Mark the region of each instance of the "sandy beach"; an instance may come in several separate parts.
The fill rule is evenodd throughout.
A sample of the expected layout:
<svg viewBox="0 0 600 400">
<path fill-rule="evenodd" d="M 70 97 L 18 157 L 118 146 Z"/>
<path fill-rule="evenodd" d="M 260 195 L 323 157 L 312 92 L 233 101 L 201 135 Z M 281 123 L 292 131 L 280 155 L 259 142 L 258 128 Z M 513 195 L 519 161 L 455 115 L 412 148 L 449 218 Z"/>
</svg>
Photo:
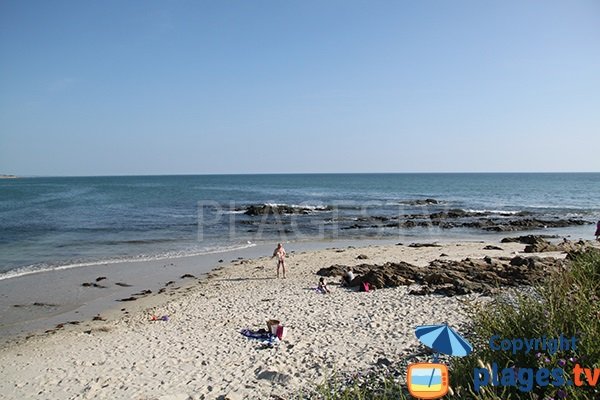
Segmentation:
<svg viewBox="0 0 600 400">
<path fill-rule="evenodd" d="M 119 1 L 108 2 L 7 0 L 0 8 L 0 400 L 126 399 L 141 400 L 346 400 L 412 396 L 486 399 L 600 399 L 600 317 L 597 268 L 600 264 L 600 112 L 599 2 L 448 2 L 392 1 L 379 2 Z M 277 276 L 278 261 L 287 264 L 286 277 Z M 564 339 L 573 344 L 567 349 L 550 344 Z M 272 257 L 280 241 L 287 252 Z M 351 269 L 354 277 L 341 284 Z"/>
<path fill-rule="evenodd" d="M 331 294 L 320 294 L 314 290 L 318 282 L 317 270 L 335 264 L 356 265 L 365 261 L 376 264 L 402 261 L 422 267 L 443 254 L 451 260 L 489 256 L 513 256 L 523 251 L 524 245 L 517 243 L 502 243 L 502 250 L 486 250 L 483 242 L 442 243 L 441 247 L 371 246 L 360 248 L 333 248 L 319 251 L 295 252 L 292 244 L 288 244 L 287 279 L 275 279 L 275 262 L 268 256 L 250 260 L 243 260 L 218 268 L 205 279 L 188 279 L 184 285 L 168 285 L 161 294 L 147 296 L 123 305 L 122 310 L 105 313 L 95 320 L 65 326 L 47 333 L 6 343 L 0 357 L 0 394 L 7 399 L 41 398 L 50 399 L 110 398 L 149 399 L 264 399 L 274 395 L 286 398 L 312 387 L 335 374 L 364 371 L 381 361 L 395 363 L 418 347 L 413 328 L 423 324 L 447 323 L 459 329 L 469 317 L 466 305 L 482 296 L 474 294 L 450 297 L 435 295 L 417 296 L 408 294 L 409 287 L 373 290 L 367 293 L 348 290 L 337 285 L 337 279 L 329 278 Z M 289 334 L 275 348 L 263 348 L 260 341 L 246 338 L 239 333 L 242 328 L 259 329 L 271 318 L 280 320 L 287 328 Z M 167 321 L 151 321 L 152 317 L 169 316 Z M 559 252 L 544 254 L 544 256 L 564 257 Z M 360 255 L 366 256 L 366 260 L 356 259 Z"/>
</svg>

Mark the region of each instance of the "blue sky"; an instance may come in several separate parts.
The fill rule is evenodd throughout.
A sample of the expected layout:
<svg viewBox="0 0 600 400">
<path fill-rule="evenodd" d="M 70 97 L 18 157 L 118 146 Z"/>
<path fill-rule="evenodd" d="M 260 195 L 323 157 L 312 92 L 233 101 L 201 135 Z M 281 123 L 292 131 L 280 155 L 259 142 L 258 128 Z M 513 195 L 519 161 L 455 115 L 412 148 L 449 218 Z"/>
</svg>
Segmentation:
<svg viewBox="0 0 600 400">
<path fill-rule="evenodd" d="M 80 175 L 326 172 L 600 171 L 600 1 L 589 1 L 188 1 L 4 1 L 0 2 L 0 172 L 27 175 Z"/>
</svg>

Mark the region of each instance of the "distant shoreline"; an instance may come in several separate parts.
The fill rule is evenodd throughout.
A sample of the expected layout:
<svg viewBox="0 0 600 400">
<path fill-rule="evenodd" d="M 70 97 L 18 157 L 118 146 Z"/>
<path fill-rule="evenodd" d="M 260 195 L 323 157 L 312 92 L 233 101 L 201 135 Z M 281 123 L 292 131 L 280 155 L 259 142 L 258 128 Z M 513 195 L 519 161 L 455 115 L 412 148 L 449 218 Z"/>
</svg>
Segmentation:
<svg viewBox="0 0 600 400">
<path fill-rule="evenodd" d="M 152 173 L 142 174 L 128 174 L 130 173 L 116 174 L 68 175 L 28 175 L 24 176 L 8 175 L 0 175 L 0 180 L 4 177 L 15 178 L 104 178 L 169 177 L 224 177 L 239 176 L 243 177 L 262 176 L 325 176 L 329 175 L 334 176 L 365 175 L 493 175 L 580 175 L 599 174 L 600 171 L 485 171 L 481 172 L 471 171 L 425 171 L 391 172 L 338 172 L 284 172 L 280 173 L 270 172 L 229 173 L 172 173 L 160 174 Z"/>
<path fill-rule="evenodd" d="M 12 175 L 0 174 L 0 179 L 18 179 L 19 177 L 15 175 Z"/>
</svg>

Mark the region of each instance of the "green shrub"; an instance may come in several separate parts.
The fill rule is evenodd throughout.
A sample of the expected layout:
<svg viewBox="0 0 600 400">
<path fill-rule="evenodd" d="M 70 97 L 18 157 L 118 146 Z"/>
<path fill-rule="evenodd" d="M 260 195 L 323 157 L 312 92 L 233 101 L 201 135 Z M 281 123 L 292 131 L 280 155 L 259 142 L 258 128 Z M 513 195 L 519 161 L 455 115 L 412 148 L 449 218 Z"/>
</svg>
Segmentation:
<svg viewBox="0 0 600 400">
<path fill-rule="evenodd" d="M 473 332 L 468 338 L 475 350 L 473 354 L 463 358 L 453 358 L 450 370 L 450 381 L 453 393 L 448 395 L 448 399 L 483 400 L 558 400 L 564 398 L 578 400 L 600 400 L 600 380 L 594 388 L 587 385 L 579 387 L 571 386 L 555 387 L 551 385 L 544 387 L 535 386 L 531 392 L 523 392 L 514 387 L 485 386 L 476 394 L 474 390 L 473 372 L 475 368 L 491 368 L 491 363 L 496 363 L 500 371 L 504 368 L 561 368 L 565 370 L 565 379 L 571 379 L 574 363 L 586 368 L 600 368 L 600 252 L 593 249 L 574 257 L 569 267 L 553 275 L 536 289 L 536 295 L 519 294 L 512 298 L 498 298 L 494 302 L 473 307 Z M 343 385 L 335 379 L 317 387 L 309 397 L 300 394 L 299 398 L 310 398 L 326 400 L 396 400 L 411 399 L 405 387 L 391 377 L 379 377 L 373 376 L 358 383 Z M 577 338 L 577 351 L 559 351 L 552 355 L 547 353 L 496 351 L 490 350 L 489 341 L 494 334 L 507 339 L 520 338 L 556 338 L 560 335 Z"/>
<path fill-rule="evenodd" d="M 474 394 L 473 378 L 474 368 L 488 367 L 493 361 L 498 365 L 498 369 L 523 367 L 530 368 L 546 367 L 550 369 L 559 367 L 565 370 L 565 380 L 572 378 L 572 370 L 575 363 L 587 368 L 600 368 L 600 252 L 592 250 L 578 255 L 573 260 L 570 267 L 553 275 L 543 284 L 537 288 L 538 296 L 519 295 L 514 301 L 496 300 L 494 304 L 479 306 L 474 314 L 473 321 L 474 334 L 470 338 L 475 348 L 474 354 L 462 359 L 453 359 L 450 382 L 461 398 L 484 400 L 491 399 L 600 399 L 600 389 L 585 385 L 581 387 L 570 386 L 556 387 L 549 385 L 545 387 L 535 386 L 531 393 L 524 393 L 513 387 L 500 387 L 486 386 L 480 393 Z M 515 353 L 503 351 L 493 351 L 489 345 L 489 340 L 494 334 L 504 338 L 536 338 L 541 337 L 556 338 L 561 334 L 567 337 L 575 336 L 577 340 L 577 350 L 560 351 L 553 354 L 532 352 L 528 354 L 522 351 Z"/>
</svg>

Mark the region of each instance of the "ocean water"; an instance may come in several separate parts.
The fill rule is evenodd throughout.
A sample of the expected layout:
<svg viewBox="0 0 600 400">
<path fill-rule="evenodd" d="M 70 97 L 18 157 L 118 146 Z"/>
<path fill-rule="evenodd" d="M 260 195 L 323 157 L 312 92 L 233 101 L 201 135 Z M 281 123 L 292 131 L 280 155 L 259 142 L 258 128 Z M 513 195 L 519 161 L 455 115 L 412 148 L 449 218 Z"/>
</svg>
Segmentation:
<svg viewBox="0 0 600 400">
<path fill-rule="evenodd" d="M 152 259 L 223 251 L 250 246 L 263 242 L 368 237 L 372 238 L 415 237 L 435 238 L 490 235 L 494 232 L 469 225 L 474 221 L 490 218 L 500 223 L 517 218 L 548 221 L 575 220 L 593 223 L 600 218 L 600 173 L 547 174 L 288 174 L 264 175 L 149 176 L 30 178 L 0 180 L 0 279 L 36 271 L 126 260 Z M 469 213 L 456 224 L 443 226 L 428 223 L 428 214 L 460 209 Z M 252 205 L 260 206 L 265 204 L 294 206 L 296 214 L 246 215 L 245 211 Z M 594 225 L 570 225 L 550 231 L 560 234 L 586 235 L 592 239 Z M 426 221 L 415 226 L 404 224 L 407 220 Z"/>
</svg>

